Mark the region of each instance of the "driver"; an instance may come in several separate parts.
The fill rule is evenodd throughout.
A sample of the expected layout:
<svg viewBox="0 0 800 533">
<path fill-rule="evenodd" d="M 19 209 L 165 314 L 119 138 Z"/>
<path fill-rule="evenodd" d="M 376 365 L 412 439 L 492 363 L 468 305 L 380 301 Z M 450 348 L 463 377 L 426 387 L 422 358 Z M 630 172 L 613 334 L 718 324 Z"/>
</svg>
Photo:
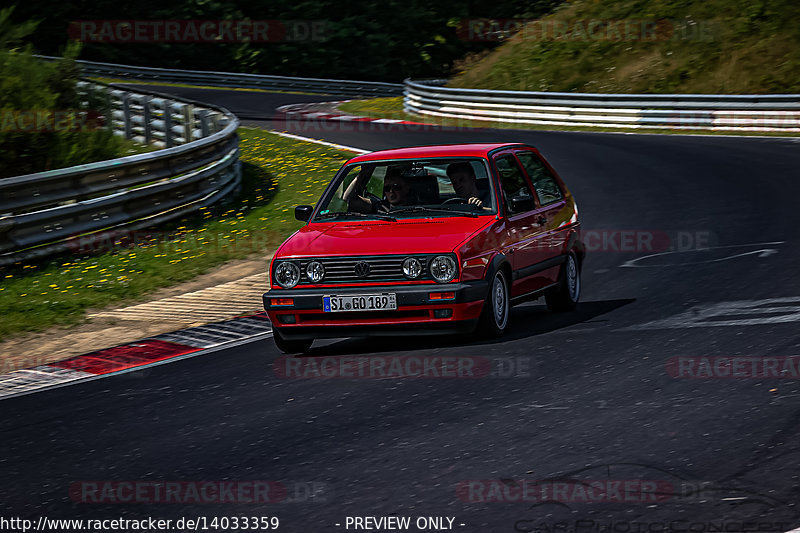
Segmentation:
<svg viewBox="0 0 800 533">
<path fill-rule="evenodd" d="M 399 206 L 408 205 L 409 188 L 409 184 L 401 174 L 399 167 L 391 167 L 388 171 L 384 179 L 383 190 L 389 208 Z"/>
<path fill-rule="evenodd" d="M 409 197 L 410 186 L 406 180 L 402 175 L 403 170 L 403 166 L 393 166 L 388 168 L 384 179 L 383 188 L 385 199 L 378 201 L 372 198 L 355 195 L 349 202 L 349 207 L 357 211 L 367 213 L 372 213 L 380 211 L 389 211 L 393 208 L 410 204 Z"/>
<path fill-rule="evenodd" d="M 477 184 L 477 179 L 472 165 L 469 162 L 463 161 L 450 164 L 447 168 L 446 172 L 457 195 L 466 200 L 469 204 L 488 209 L 490 202 L 490 194 L 488 189 L 482 191 Z"/>
</svg>

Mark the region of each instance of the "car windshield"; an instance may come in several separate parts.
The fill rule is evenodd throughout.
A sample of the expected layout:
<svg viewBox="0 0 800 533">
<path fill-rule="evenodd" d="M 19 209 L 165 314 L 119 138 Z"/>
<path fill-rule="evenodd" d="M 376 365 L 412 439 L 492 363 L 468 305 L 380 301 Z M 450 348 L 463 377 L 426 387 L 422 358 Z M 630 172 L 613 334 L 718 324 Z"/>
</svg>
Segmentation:
<svg viewBox="0 0 800 533">
<path fill-rule="evenodd" d="M 349 165 L 343 169 L 325 195 L 313 221 L 330 221 L 339 218 L 371 218 L 385 220 L 394 220 L 404 218 L 463 216 L 471 217 L 496 214 L 496 201 L 484 160 L 476 158 L 447 159 L 399 160 Z"/>
</svg>

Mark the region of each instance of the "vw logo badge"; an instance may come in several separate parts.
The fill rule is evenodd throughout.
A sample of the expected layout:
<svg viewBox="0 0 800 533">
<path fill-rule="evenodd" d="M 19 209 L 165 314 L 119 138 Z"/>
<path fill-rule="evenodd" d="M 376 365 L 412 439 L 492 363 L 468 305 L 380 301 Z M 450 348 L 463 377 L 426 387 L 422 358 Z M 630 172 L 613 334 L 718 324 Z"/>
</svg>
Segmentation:
<svg viewBox="0 0 800 533">
<path fill-rule="evenodd" d="M 354 268 L 356 276 L 360 278 L 364 278 L 368 276 L 370 272 L 370 266 L 367 262 L 361 261 L 356 263 Z"/>
</svg>

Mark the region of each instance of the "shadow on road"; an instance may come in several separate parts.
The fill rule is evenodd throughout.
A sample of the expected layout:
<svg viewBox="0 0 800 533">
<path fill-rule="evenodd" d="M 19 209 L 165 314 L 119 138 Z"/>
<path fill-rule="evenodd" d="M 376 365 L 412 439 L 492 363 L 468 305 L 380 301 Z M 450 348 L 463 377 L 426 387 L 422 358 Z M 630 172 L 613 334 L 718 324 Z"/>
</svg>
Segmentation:
<svg viewBox="0 0 800 533">
<path fill-rule="evenodd" d="M 585 302 L 581 302 L 575 311 L 567 313 L 551 313 L 544 305 L 528 304 L 513 309 L 505 335 L 499 339 L 481 339 L 479 335 L 415 336 L 408 335 L 404 336 L 357 338 L 339 340 L 326 344 L 316 343 L 308 355 L 313 356 L 345 355 L 405 351 L 462 346 L 492 345 L 511 342 L 561 330 L 580 324 L 589 324 L 603 327 L 609 320 L 597 318 L 635 301 L 635 299 L 617 299 Z M 575 333 L 587 330 L 582 328 Z"/>
</svg>

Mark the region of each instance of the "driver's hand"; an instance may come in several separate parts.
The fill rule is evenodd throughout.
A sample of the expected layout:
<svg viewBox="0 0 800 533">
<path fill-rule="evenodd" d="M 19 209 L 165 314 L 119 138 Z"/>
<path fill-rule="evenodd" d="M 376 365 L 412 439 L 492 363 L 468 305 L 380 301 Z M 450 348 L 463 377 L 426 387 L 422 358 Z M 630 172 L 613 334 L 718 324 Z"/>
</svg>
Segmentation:
<svg viewBox="0 0 800 533">
<path fill-rule="evenodd" d="M 474 205 L 478 207 L 482 207 L 483 205 L 482 201 L 478 198 L 476 197 L 472 197 L 468 199 L 467 203 L 471 205 Z"/>
</svg>

